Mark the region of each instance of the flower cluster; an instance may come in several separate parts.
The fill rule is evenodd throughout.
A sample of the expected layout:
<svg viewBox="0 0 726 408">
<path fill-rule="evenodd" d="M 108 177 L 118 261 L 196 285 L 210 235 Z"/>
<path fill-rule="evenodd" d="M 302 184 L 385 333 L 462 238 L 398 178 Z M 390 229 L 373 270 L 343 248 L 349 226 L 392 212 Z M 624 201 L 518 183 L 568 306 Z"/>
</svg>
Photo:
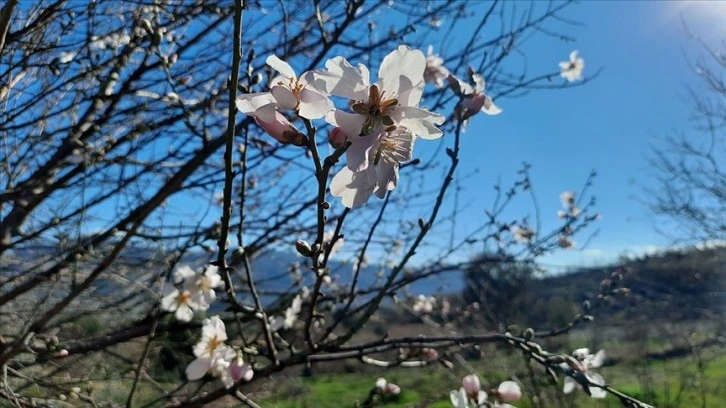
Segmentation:
<svg viewBox="0 0 726 408">
<path fill-rule="evenodd" d="M 416 313 L 429 314 L 433 312 L 435 308 L 437 303 L 437 299 L 433 296 L 426 296 L 422 294 L 416 297 L 415 301 L 411 309 Z"/>
<path fill-rule="evenodd" d="M 604 389 L 596 385 L 605 386 L 605 379 L 599 374 L 591 371 L 592 368 L 598 368 L 604 363 L 605 355 L 603 349 L 592 355 L 588 348 L 580 348 L 573 351 L 572 355 L 573 359 L 568 360 L 568 363 L 562 363 L 561 368 L 570 375 L 565 378 L 563 392 L 566 394 L 571 393 L 575 388 L 583 389 L 583 383 L 587 388 L 586 392 L 593 398 L 605 398 L 607 393 Z M 588 384 L 596 384 L 595 387 Z"/>
<path fill-rule="evenodd" d="M 565 78 L 568 82 L 572 82 L 580 80 L 583 78 L 583 72 L 585 64 L 583 59 L 579 57 L 577 50 L 570 52 L 569 60 L 567 61 L 560 62 L 559 65 L 561 72 L 561 77 Z"/>
<path fill-rule="evenodd" d="M 204 272 L 200 274 L 195 273 L 189 266 L 185 265 L 178 268 L 174 273 L 174 283 L 166 283 L 162 289 L 161 309 L 170 312 L 174 312 L 176 320 L 188 322 L 192 319 L 195 311 L 203 311 L 207 310 L 216 297 L 215 288 L 220 287 L 223 283 L 218 273 L 218 268 L 211 265 L 207 266 Z"/>
<path fill-rule="evenodd" d="M 239 380 L 250 381 L 254 374 L 252 367 L 245 363 L 240 352 L 223 343 L 228 339 L 224 322 L 217 316 L 203 320 L 202 337 L 194 347 L 193 351 L 196 358 L 186 368 L 186 376 L 191 381 L 199 380 L 208 374 L 221 380 L 225 387 L 230 388 Z"/>
<path fill-rule="evenodd" d="M 386 395 L 388 394 L 392 395 L 396 395 L 400 394 L 401 390 L 399 386 L 395 384 L 389 382 L 384 378 L 382 377 L 377 379 L 375 386 L 376 391 L 382 395 Z"/>
<path fill-rule="evenodd" d="M 567 218 L 569 217 L 574 218 L 580 215 L 581 211 L 576 204 L 576 197 L 574 192 L 570 191 L 564 191 L 560 196 L 563 208 L 558 211 L 558 218 Z"/>
<path fill-rule="evenodd" d="M 377 83 L 371 82 L 368 68 L 363 63 L 353 67 L 344 57 L 336 57 L 327 61 L 325 70 L 308 71 L 298 77 L 291 66 L 274 55 L 267 58 L 267 64 L 281 75 L 273 80 L 269 91 L 242 95 L 235 101 L 240 111 L 253 117 L 262 128 L 280 142 L 302 145 L 310 142 L 280 111 L 291 110 L 307 120 L 324 118 L 333 128 L 329 133 L 330 144 L 337 149 L 346 148 L 347 165 L 336 174 L 331 183 L 330 190 L 333 195 L 341 198 L 343 205 L 350 208 L 361 206 L 374 194 L 381 198 L 397 186 L 399 165 L 412 159 L 413 144 L 416 138 L 435 139 L 443 135 L 437 126 L 443 123 L 444 117 L 418 107 L 426 80 L 443 85 L 443 75 L 448 73 L 441 58 L 429 53 L 428 61 L 422 52 L 405 46 L 400 46 L 385 57 L 380 64 Z M 329 96 L 347 98 L 349 110 L 336 109 Z"/>
<path fill-rule="evenodd" d="M 504 381 L 495 389 L 491 390 L 489 394 L 482 390 L 481 382 L 478 376 L 472 374 L 463 378 L 462 383 L 462 387 L 457 391 L 451 391 L 450 396 L 452 404 L 455 408 L 469 408 L 471 403 L 474 408 L 485 406 L 490 407 L 515 408 L 511 405 L 506 403 L 520 399 L 522 394 L 520 387 L 515 381 Z M 490 395 L 493 400 L 489 400 Z"/>
</svg>

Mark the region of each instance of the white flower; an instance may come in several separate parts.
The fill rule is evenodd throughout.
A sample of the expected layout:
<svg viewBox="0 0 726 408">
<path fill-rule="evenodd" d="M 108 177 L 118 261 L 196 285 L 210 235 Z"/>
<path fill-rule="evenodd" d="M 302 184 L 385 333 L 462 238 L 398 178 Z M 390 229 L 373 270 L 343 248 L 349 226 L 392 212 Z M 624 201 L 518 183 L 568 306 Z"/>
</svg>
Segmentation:
<svg viewBox="0 0 726 408">
<path fill-rule="evenodd" d="M 200 379 L 207 374 L 217 377 L 229 388 L 234 384 L 234 380 L 230 371 L 231 360 L 237 357 L 237 353 L 223 342 L 228 340 L 224 323 L 218 316 L 203 320 L 202 333 L 202 337 L 199 342 L 194 347 L 193 351 L 196 358 L 187 367 L 185 371 L 187 378 L 191 381 Z"/>
<path fill-rule="evenodd" d="M 325 93 L 316 88 L 313 84 L 315 80 L 313 72 L 308 71 L 298 78 L 290 65 L 276 56 L 272 55 L 267 58 L 266 63 L 281 75 L 272 80 L 271 87 L 271 92 L 280 108 L 294 110 L 298 111 L 299 115 L 308 119 L 316 119 L 324 117 L 328 111 L 333 110 L 333 105 Z"/>
<path fill-rule="evenodd" d="M 78 52 L 72 51 L 68 52 L 61 52 L 60 56 L 58 58 L 58 62 L 62 64 L 65 64 L 70 62 L 74 59 Z"/>
<path fill-rule="evenodd" d="M 512 232 L 516 241 L 523 243 L 529 243 L 534 236 L 535 235 L 535 231 L 524 224 L 523 226 L 515 226 L 512 228 Z"/>
<path fill-rule="evenodd" d="M 560 197 L 562 204 L 564 207 L 568 207 L 575 204 L 575 193 L 571 191 L 568 190 L 561 193 Z"/>
<path fill-rule="evenodd" d="M 219 287 L 224 283 L 218 273 L 218 266 L 209 265 L 203 274 L 197 275 L 188 280 L 188 284 L 186 285 L 193 294 L 194 300 L 202 310 L 208 309 L 210 305 L 216 298 L 216 294 L 214 289 Z"/>
<path fill-rule="evenodd" d="M 347 165 L 350 170 L 357 172 L 368 167 L 371 157 L 376 157 L 377 153 L 369 154 L 370 150 L 378 146 L 379 138 L 393 128 L 406 131 L 411 134 L 427 139 L 437 139 L 444 133 L 435 126 L 443 123 L 444 117 L 418 107 L 423 91 L 424 81 L 425 57 L 421 51 L 412 49 L 406 46 L 400 46 L 384 58 L 379 68 L 378 82 L 371 84 L 368 68 L 361 64 L 355 68 L 342 57 L 336 57 L 326 62 L 327 71 L 317 71 L 316 75 L 329 94 L 349 98 L 354 114 L 338 110 L 329 112 L 326 118 L 330 124 L 342 128 L 352 145 L 347 152 Z"/>
<path fill-rule="evenodd" d="M 246 114 L 251 115 L 265 123 L 275 123 L 280 120 L 275 114 L 277 108 L 295 110 L 303 117 L 309 119 L 316 119 L 321 118 L 333 108 L 332 102 L 328 99 L 327 95 L 312 84 L 315 79 L 313 73 L 309 71 L 298 77 L 290 65 L 273 54 L 266 59 L 267 64 L 281 75 L 272 80 L 270 92 L 252 93 L 240 95 L 236 101 L 237 109 Z"/>
<path fill-rule="evenodd" d="M 193 318 L 194 310 L 198 309 L 199 305 L 194 300 L 193 293 L 186 289 L 180 290 L 176 286 L 166 283 L 162 289 L 161 309 L 165 311 L 175 312 L 175 318 L 180 321 L 188 322 Z"/>
<path fill-rule="evenodd" d="M 567 235 L 560 235 L 558 238 L 558 245 L 560 248 L 567 249 L 574 248 L 576 245 L 575 241 L 571 240 Z"/>
<path fill-rule="evenodd" d="M 421 312 L 422 313 L 427 314 L 433 312 L 436 305 L 436 299 L 434 296 L 428 297 L 424 295 L 419 295 L 416 300 L 416 301 L 412 307 L 412 310 L 417 313 Z"/>
<path fill-rule="evenodd" d="M 605 355 L 604 350 L 600 350 L 593 356 L 587 348 L 581 348 L 573 351 L 572 355 L 575 359 L 571 367 L 565 363 L 562 364 L 563 369 L 574 372 L 574 375 L 583 375 L 585 380 L 591 383 L 605 386 L 605 379 L 599 374 L 591 371 L 592 368 L 598 368 L 604 363 Z M 578 381 L 571 377 L 565 377 L 563 391 L 566 395 L 576 389 L 582 389 L 582 385 Z M 604 398 L 608 395 L 604 389 L 596 386 L 588 386 L 589 395 L 593 398 Z"/>
<path fill-rule="evenodd" d="M 370 196 L 374 194 L 381 199 L 385 197 L 386 193 L 396 188 L 399 178 L 399 165 L 412 159 L 414 136 L 402 130 L 394 130 L 381 135 L 373 148 L 363 153 L 369 156 L 367 162 L 372 164 L 359 171 L 354 171 L 348 166 L 342 168 L 335 176 L 331 182 L 330 187 L 331 195 L 341 197 L 343 205 L 349 208 L 358 207 L 366 203 Z M 367 147 L 360 144 L 350 146 L 349 151 Z"/>
<path fill-rule="evenodd" d="M 576 50 L 571 52 L 569 57 L 569 61 L 565 61 L 558 63 L 561 70 L 561 77 L 565 78 L 568 82 L 572 82 L 583 79 L 582 78 L 585 64 L 583 59 L 578 56 L 578 51 Z"/>
<path fill-rule="evenodd" d="M 441 88 L 445 85 L 447 77 L 449 76 L 449 70 L 444 65 L 444 60 L 437 54 L 433 54 L 433 46 L 430 44 L 427 50 L 426 63 L 424 74 L 424 81 L 427 83 L 434 83 L 437 88 Z"/>
<path fill-rule="evenodd" d="M 301 310 L 302 302 L 302 295 L 298 293 L 293 300 L 290 307 L 285 310 L 284 318 L 274 317 L 270 317 L 270 325 L 272 330 L 276 331 L 282 328 L 289 329 L 293 327 Z"/>
</svg>

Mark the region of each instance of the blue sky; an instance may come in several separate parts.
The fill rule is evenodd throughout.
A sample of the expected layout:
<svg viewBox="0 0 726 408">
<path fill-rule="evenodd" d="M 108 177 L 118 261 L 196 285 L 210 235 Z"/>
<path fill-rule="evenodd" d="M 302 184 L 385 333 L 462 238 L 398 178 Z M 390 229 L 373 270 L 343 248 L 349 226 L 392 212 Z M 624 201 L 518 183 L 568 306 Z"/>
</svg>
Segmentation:
<svg viewBox="0 0 726 408">
<path fill-rule="evenodd" d="M 602 217 L 597 226 L 599 233 L 583 248 L 555 253 L 541 260 L 552 267 L 600 264 L 614 259 L 623 252 L 640 253 L 669 245 L 670 241 L 656 231 L 654 219 L 640 201 L 644 193 L 640 185 L 648 185 L 652 172 L 647 163 L 649 147 L 657 138 L 675 130 L 689 130 L 690 105 L 686 95 L 686 85 L 695 84 L 696 77 L 689 66 L 702 51 L 693 40 L 687 39 L 682 21 L 687 23 L 692 32 L 714 47 L 726 34 L 726 3 L 670 1 L 656 2 L 588 2 L 571 6 L 564 15 L 584 24 L 565 30 L 577 39 L 569 44 L 538 35 L 524 46 L 530 72 L 547 72 L 556 68 L 559 61 L 566 60 L 570 51 L 576 48 L 585 60 L 585 77 L 603 69 L 597 78 L 581 87 L 562 90 L 533 92 L 523 97 L 496 101 L 505 112 L 495 117 L 477 116 L 472 122 L 465 141 L 460 175 L 479 167 L 478 179 L 462 195 L 462 200 L 491 202 L 491 194 L 480 186 L 492 186 L 500 175 L 504 182 L 514 179 L 516 171 L 524 160 L 531 163 L 535 189 L 540 203 L 544 229 L 557 225 L 556 213 L 560 206 L 559 195 L 565 189 L 579 190 L 592 168 L 599 173 L 590 192 L 596 196 Z M 512 210 L 531 211 L 531 204 L 525 200 Z M 463 32 L 472 28 L 462 25 Z M 588 236 L 580 236 L 582 244 Z"/>
</svg>

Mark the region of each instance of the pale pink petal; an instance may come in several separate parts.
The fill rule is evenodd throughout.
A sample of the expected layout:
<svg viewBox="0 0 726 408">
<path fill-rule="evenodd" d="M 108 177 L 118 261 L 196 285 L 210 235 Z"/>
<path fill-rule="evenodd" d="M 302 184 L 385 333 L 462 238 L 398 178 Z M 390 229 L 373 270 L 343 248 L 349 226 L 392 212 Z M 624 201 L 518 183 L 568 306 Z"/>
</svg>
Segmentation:
<svg viewBox="0 0 726 408">
<path fill-rule="evenodd" d="M 482 112 L 489 115 L 497 115 L 501 113 L 502 109 L 495 105 L 492 99 L 485 95 L 484 103 L 481 109 Z"/>
<path fill-rule="evenodd" d="M 452 405 L 456 408 L 468 408 L 468 403 L 467 394 L 463 388 L 456 391 L 450 391 L 450 398 Z"/>
<path fill-rule="evenodd" d="M 371 166 L 366 170 L 358 172 L 353 172 L 347 167 L 343 167 L 335 176 L 331 182 L 330 189 L 332 195 L 341 198 L 343 205 L 349 208 L 355 208 L 365 204 L 372 194 L 376 186 L 375 171 Z"/>
<path fill-rule="evenodd" d="M 198 380 L 205 376 L 209 369 L 211 363 L 211 359 L 207 358 L 197 358 L 190 363 L 187 367 L 185 371 L 188 380 L 193 381 Z"/>
<path fill-rule="evenodd" d="M 498 387 L 497 391 L 499 396 L 502 401 L 515 401 L 520 399 L 522 394 L 520 387 L 516 382 L 512 381 L 503 381 Z"/>
<path fill-rule="evenodd" d="M 483 77 L 479 74 L 474 74 L 473 73 L 472 78 L 475 84 L 475 91 L 476 93 L 480 93 L 484 91 L 485 89 L 485 81 Z"/>
<path fill-rule="evenodd" d="M 398 95 L 401 81 L 407 81 L 409 85 L 417 86 L 423 82 L 423 74 L 426 64 L 426 58 L 420 50 L 415 50 L 405 45 L 401 45 L 395 50 L 385 56 L 379 68 L 378 80 L 381 86 L 381 91 L 388 95 Z"/>
<path fill-rule="evenodd" d="M 462 383 L 462 387 L 468 395 L 477 395 L 481 388 L 480 380 L 477 375 L 468 375 L 463 378 Z"/>
<path fill-rule="evenodd" d="M 367 98 L 370 84 L 370 76 L 367 67 L 361 64 L 354 68 L 344 57 L 336 57 L 326 62 L 327 71 L 314 70 L 315 85 L 317 89 L 324 87 L 326 93 L 333 95 L 345 97 L 354 100 L 363 100 Z"/>
<path fill-rule="evenodd" d="M 570 377 L 565 377 L 564 382 L 563 392 L 566 394 L 570 393 L 579 385 L 575 380 Z"/>
<path fill-rule="evenodd" d="M 193 311 L 188 305 L 184 304 L 178 306 L 175 313 L 175 318 L 180 321 L 187 322 L 192 320 L 193 316 Z"/>
<path fill-rule="evenodd" d="M 385 198 L 386 193 L 396 188 L 399 177 L 398 169 L 399 167 L 397 163 L 381 163 L 376 167 L 377 183 L 377 187 L 375 191 L 376 196 L 382 199 Z"/>
<path fill-rule="evenodd" d="M 295 78 L 296 76 L 294 71 L 290 65 L 273 54 L 269 56 L 266 60 L 267 65 L 273 68 L 283 76 L 287 78 Z"/>
<path fill-rule="evenodd" d="M 271 88 L 271 92 L 275 99 L 279 107 L 283 109 L 295 109 L 298 104 L 297 98 L 289 88 L 284 86 L 274 86 Z"/>
<path fill-rule="evenodd" d="M 190 278 L 196 275 L 196 274 L 192 268 L 187 265 L 184 265 L 175 270 L 175 276 L 178 280 L 178 282 L 180 282 Z"/>
<path fill-rule="evenodd" d="M 481 405 L 485 402 L 487 401 L 488 397 L 487 393 L 484 391 L 479 391 L 477 394 L 476 400 L 479 405 Z"/>
<path fill-rule="evenodd" d="M 575 62 L 578 58 L 578 50 L 573 50 L 570 54 L 570 56 L 569 57 L 571 62 Z"/>
<path fill-rule="evenodd" d="M 590 362 L 590 367 L 595 368 L 601 367 L 603 365 L 605 358 L 605 351 L 603 350 L 599 350 L 592 358 Z"/>
<path fill-rule="evenodd" d="M 305 88 L 300 94 L 301 100 L 299 108 L 299 115 L 308 119 L 318 119 L 323 117 L 334 108 L 333 104 L 325 95 L 313 90 Z"/>
<path fill-rule="evenodd" d="M 236 103 L 237 108 L 240 112 L 258 117 L 266 121 L 272 121 L 274 116 L 276 101 L 273 95 L 268 92 L 263 93 L 243 94 L 237 98 Z"/>
<path fill-rule="evenodd" d="M 391 115 L 394 120 L 411 132 L 420 137 L 426 139 L 436 139 L 442 136 L 443 132 L 434 125 L 441 125 L 444 120 L 444 116 L 414 107 L 405 107 L 401 106 L 395 108 Z"/>
</svg>

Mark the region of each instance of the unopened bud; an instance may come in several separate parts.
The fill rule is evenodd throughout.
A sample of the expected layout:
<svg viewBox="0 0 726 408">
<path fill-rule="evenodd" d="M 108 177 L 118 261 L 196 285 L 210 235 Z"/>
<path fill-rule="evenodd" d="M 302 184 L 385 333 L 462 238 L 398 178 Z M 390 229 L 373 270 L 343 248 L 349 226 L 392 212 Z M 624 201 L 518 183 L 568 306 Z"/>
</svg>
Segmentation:
<svg viewBox="0 0 726 408">
<path fill-rule="evenodd" d="M 339 127 L 335 127 L 329 132 L 328 136 L 329 142 L 332 147 L 336 149 L 343 148 L 347 143 L 347 137 L 344 131 Z"/>
<path fill-rule="evenodd" d="M 302 256 L 308 257 L 312 256 L 313 251 L 309 244 L 306 241 L 302 240 L 297 240 L 295 243 L 295 247 L 299 254 L 304 255 Z"/>
<path fill-rule="evenodd" d="M 301 146 L 305 145 L 307 141 L 307 137 L 296 128 L 281 113 L 276 111 L 275 113 L 275 117 L 272 121 L 267 122 L 256 116 L 255 119 L 259 126 L 263 128 L 268 134 L 283 144 L 293 144 L 297 146 Z"/>
</svg>

